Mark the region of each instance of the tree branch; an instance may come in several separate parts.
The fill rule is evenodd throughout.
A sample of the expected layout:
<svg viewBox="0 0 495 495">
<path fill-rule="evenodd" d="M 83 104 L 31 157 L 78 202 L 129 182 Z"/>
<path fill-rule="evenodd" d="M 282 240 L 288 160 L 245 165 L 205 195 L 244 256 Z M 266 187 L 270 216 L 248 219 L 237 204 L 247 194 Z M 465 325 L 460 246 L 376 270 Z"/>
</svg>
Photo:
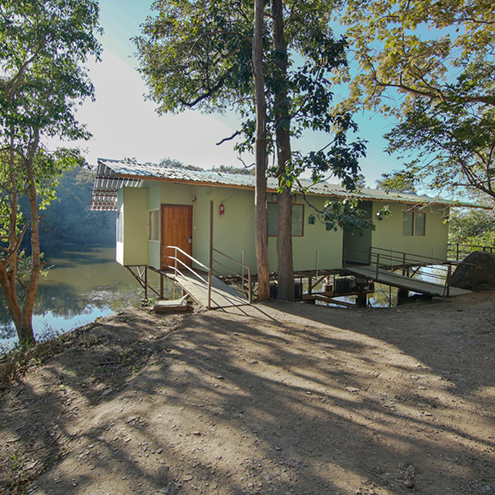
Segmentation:
<svg viewBox="0 0 495 495">
<path fill-rule="evenodd" d="M 222 144 L 226 142 L 234 139 L 239 135 L 241 134 L 241 131 L 235 131 L 234 134 L 229 137 L 227 137 L 221 140 L 220 142 L 216 143 L 217 146 Z"/>
<path fill-rule="evenodd" d="M 202 101 L 210 97 L 217 91 L 222 88 L 226 80 L 226 76 L 222 76 L 224 77 L 221 77 L 217 84 L 202 95 L 198 96 L 194 101 L 190 102 L 188 102 L 182 99 L 179 99 L 179 102 L 183 105 L 187 107 L 192 108 Z"/>
<path fill-rule="evenodd" d="M 456 95 L 455 98 L 447 96 L 439 89 L 434 87 L 435 93 L 424 91 L 407 86 L 401 83 L 382 82 L 375 79 L 376 86 L 390 88 L 395 88 L 414 95 L 428 98 L 434 100 L 439 100 L 458 103 L 484 103 L 495 107 L 495 96 L 488 95 L 470 96 L 462 96 Z"/>
</svg>

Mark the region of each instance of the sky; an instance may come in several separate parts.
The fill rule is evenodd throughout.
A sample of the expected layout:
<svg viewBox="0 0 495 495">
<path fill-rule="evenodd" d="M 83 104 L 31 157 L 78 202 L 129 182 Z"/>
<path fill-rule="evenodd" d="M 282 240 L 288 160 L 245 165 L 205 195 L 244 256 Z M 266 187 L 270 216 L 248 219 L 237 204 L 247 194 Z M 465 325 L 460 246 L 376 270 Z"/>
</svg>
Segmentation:
<svg viewBox="0 0 495 495">
<path fill-rule="evenodd" d="M 101 63 L 88 62 L 89 73 L 95 87 L 96 101 L 84 103 L 78 110 L 79 121 L 86 123 L 93 136 L 92 140 L 81 145 L 87 152 L 86 156 L 89 163 L 95 165 L 98 158 L 122 159 L 134 158 L 140 163 L 151 162 L 156 163 L 165 158 L 176 159 L 184 163 L 206 168 L 241 165 L 231 141 L 217 147 L 216 143 L 232 135 L 237 128 L 235 115 L 203 115 L 196 111 L 159 116 L 155 110 L 156 104 L 144 98 L 148 90 L 137 69 L 139 64 L 135 55 L 136 50 L 131 38 L 140 34 L 140 26 L 150 13 L 151 0 L 100 0 L 100 23 L 104 30 L 101 40 L 103 51 Z M 386 145 L 383 134 L 392 128 L 393 122 L 380 115 L 368 113 L 354 117 L 360 126 L 358 136 L 368 141 L 366 158 L 361 161 L 361 170 L 365 177 L 368 187 L 374 187 L 375 181 L 384 173 L 401 168 L 401 163 L 389 156 L 383 151 Z M 321 134 L 307 134 L 292 149 L 317 150 L 327 144 L 328 138 Z M 253 163 L 253 157 L 243 156 L 245 163 Z"/>
</svg>

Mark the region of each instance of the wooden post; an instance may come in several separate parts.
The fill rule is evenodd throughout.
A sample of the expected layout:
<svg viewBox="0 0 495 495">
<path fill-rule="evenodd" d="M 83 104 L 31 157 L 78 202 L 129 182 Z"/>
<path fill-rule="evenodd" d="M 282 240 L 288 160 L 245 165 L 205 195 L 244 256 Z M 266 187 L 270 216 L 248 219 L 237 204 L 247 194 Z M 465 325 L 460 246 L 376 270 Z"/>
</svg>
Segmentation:
<svg viewBox="0 0 495 495">
<path fill-rule="evenodd" d="M 248 295 L 249 299 L 249 303 L 252 304 L 252 277 L 251 268 L 248 268 L 248 279 L 249 293 Z"/>
<path fill-rule="evenodd" d="M 145 285 L 145 298 L 147 301 L 148 297 L 148 267 L 149 266 L 145 265 L 145 281 L 144 279 Z"/>
<path fill-rule="evenodd" d="M 360 290 L 357 296 L 356 301 L 356 306 L 359 308 L 366 308 L 367 306 L 367 294 L 361 290 Z"/>
<path fill-rule="evenodd" d="M 405 276 L 406 268 L 406 253 L 403 253 L 403 260 L 402 275 Z"/>
<path fill-rule="evenodd" d="M 210 199 L 210 249 L 209 264 L 210 268 L 213 268 L 213 232 L 214 212 L 214 201 Z"/>
<path fill-rule="evenodd" d="M 212 271 L 211 267 L 208 271 L 208 308 L 210 311 L 211 307 L 211 285 L 212 275 Z"/>
<path fill-rule="evenodd" d="M 160 299 L 164 300 L 164 277 L 162 273 L 160 273 Z"/>
<path fill-rule="evenodd" d="M 459 243 L 457 243 L 456 246 L 456 259 L 458 262 L 459 258 Z"/>
<path fill-rule="evenodd" d="M 450 263 L 448 266 L 447 279 L 446 281 L 447 297 L 450 295 L 450 282 L 452 265 Z"/>
<path fill-rule="evenodd" d="M 409 291 L 406 289 L 398 289 L 397 298 L 398 296 L 398 305 L 402 304 L 407 298 L 408 296 Z"/>
</svg>

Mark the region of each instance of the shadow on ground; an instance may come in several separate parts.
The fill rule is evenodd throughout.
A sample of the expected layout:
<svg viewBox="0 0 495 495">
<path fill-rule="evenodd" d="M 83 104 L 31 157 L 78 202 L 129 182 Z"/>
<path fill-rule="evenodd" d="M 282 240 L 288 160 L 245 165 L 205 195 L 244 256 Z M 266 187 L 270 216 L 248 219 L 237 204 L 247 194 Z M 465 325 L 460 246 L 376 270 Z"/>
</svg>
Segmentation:
<svg viewBox="0 0 495 495">
<path fill-rule="evenodd" d="M 404 309 L 363 311 L 318 308 L 295 304 L 273 304 L 254 310 L 201 313 L 158 318 L 136 310 L 76 332 L 63 351 L 2 392 L 0 419 L 0 439 L 5 446 L 0 492 L 12 493 L 21 486 L 39 495 L 119 493 L 214 494 L 374 494 L 419 493 L 432 495 L 464 493 L 495 493 L 494 334 L 490 321 L 492 308 L 479 310 L 475 326 L 470 308 L 459 311 L 446 304 L 426 304 Z"/>
</svg>

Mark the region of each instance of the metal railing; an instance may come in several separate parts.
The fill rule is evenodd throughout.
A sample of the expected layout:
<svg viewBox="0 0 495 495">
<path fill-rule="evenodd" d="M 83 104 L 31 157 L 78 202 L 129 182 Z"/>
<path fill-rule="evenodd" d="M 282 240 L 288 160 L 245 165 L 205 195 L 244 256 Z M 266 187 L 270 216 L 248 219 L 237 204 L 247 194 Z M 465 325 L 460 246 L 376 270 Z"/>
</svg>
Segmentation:
<svg viewBox="0 0 495 495">
<path fill-rule="evenodd" d="M 452 273 L 452 267 L 458 267 L 462 262 L 436 258 L 429 256 L 425 256 L 402 252 L 391 249 L 370 247 L 367 257 L 368 265 L 376 268 L 375 279 L 378 279 L 380 270 L 393 271 L 401 270 L 402 275 L 412 278 L 416 275 L 421 268 L 428 267 L 434 267 L 435 271 L 428 273 L 428 278 L 438 285 L 444 285 L 444 295 L 450 296 L 450 284 Z M 366 258 L 364 250 L 351 250 L 344 250 L 343 265 L 344 269 L 347 263 L 353 263 L 353 259 L 349 254 L 355 252 L 354 260 L 362 260 Z M 472 267 L 473 271 L 473 290 L 476 290 L 476 264 L 463 264 Z"/>
<path fill-rule="evenodd" d="M 492 255 L 495 251 L 495 246 L 478 245 L 455 243 L 449 243 L 448 245 L 447 256 L 451 259 L 459 260 L 463 259 L 468 255 L 476 251 L 483 251 L 488 252 Z"/>
<path fill-rule="evenodd" d="M 241 284 L 243 291 L 246 291 L 246 284 L 247 286 L 247 293 L 248 299 L 250 304 L 252 304 L 252 275 L 251 268 L 239 261 L 222 252 L 215 248 L 211 248 L 212 253 L 211 256 L 211 264 L 212 268 L 218 273 L 218 271 L 213 268 L 215 264 L 220 266 L 225 269 L 237 278 L 241 279 Z M 240 266 L 243 269 L 242 274 L 237 273 L 237 272 L 216 259 L 214 258 L 213 253 L 216 253 L 233 262 Z M 247 272 L 247 277 L 244 276 L 244 270 L 248 271 Z"/>
<path fill-rule="evenodd" d="M 186 269 L 199 280 L 207 285 L 207 308 L 211 310 L 212 269 L 203 264 L 181 249 L 176 246 L 164 246 L 165 249 L 170 249 L 174 250 L 174 256 L 167 255 L 168 258 L 174 261 L 174 265 L 165 265 L 165 267 L 174 271 L 176 279 L 181 274 L 181 270 Z M 178 253 L 180 253 L 192 262 L 204 269 L 207 273 L 207 278 L 204 277 L 179 258 Z"/>
</svg>

